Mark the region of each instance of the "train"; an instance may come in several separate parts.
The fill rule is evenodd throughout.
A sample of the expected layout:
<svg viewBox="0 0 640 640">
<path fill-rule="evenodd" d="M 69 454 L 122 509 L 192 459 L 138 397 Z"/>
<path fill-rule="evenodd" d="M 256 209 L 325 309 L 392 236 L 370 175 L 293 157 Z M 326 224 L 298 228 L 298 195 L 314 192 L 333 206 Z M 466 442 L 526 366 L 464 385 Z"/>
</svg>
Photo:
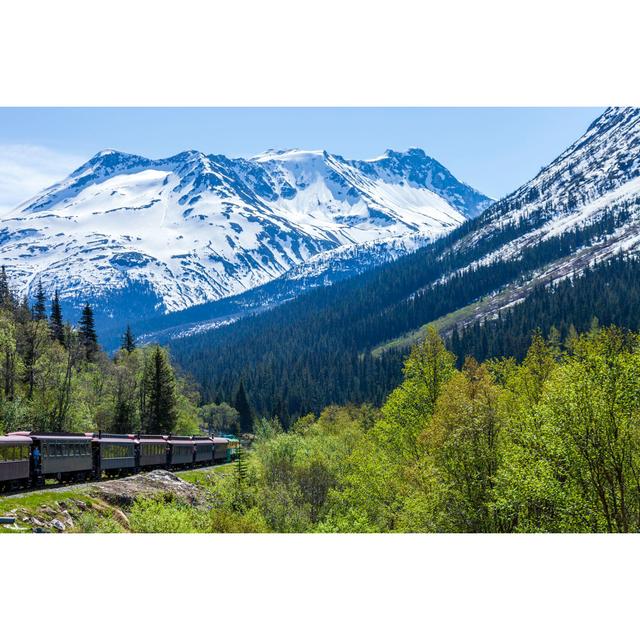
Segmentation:
<svg viewBox="0 0 640 640">
<path fill-rule="evenodd" d="M 0 493 L 13 490 L 44 487 L 46 480 L 55 480 L 61 483 L 96 481 L 104 477 L 115 478 L 155 469 L 179 470 L 212 465 L 232 461 L 238 454 L 239 440 L 226 437 L 133 434 L 38 432 L 21 431 L 0 436 Z"/>
</svg>

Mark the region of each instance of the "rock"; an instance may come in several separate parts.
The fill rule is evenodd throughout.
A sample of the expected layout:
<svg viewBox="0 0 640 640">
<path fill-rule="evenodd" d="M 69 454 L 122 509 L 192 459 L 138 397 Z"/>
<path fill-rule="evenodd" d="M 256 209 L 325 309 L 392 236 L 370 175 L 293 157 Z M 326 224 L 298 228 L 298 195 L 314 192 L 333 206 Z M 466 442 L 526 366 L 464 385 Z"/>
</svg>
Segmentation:
<svg viewBox="0 0 640 640">
<path fill-rule="evenodd" d="M 86 511 L 88 507 L 87 503 L 81 500 L 75 500 L 75 506 L 81 511 Z"/>
<path fill-rule="evenodd" d="M 64 532 L 66 528 L 64 524 L 59 520 L 58 519 L 54 519 L 51 523 L 51 527 L 61 532 Z"/>
<path fill-rule="evenodd" d="M 31 524 L 36 527 L 44 527 L 45 525 L 46 524 L 34 516 L 32 519 L 31 517 Z"/>
<path fill-rule="evenodd" d="M 186 504 L 194 505 L 204 503 L 205 497 L 203 492 L 195 486 L 182 480 L 174 474 L 165 470 L 153 470 L 153 471 L 122 479 L 109 481 L 101 483 L 92 488 L 92 491 L 105 501 L 121 508 L 130 507 L 139 496 L 149 498 L 163 496 L 171 497 Z"/>
<path fill-rule="evenodd" d="M 43 505 L 45 506 L 40 507 L 38 511 L 40 513 L 47 516 L 56 516 L 58 512 L 51 507 L 47 505 Z"/>
</svg>

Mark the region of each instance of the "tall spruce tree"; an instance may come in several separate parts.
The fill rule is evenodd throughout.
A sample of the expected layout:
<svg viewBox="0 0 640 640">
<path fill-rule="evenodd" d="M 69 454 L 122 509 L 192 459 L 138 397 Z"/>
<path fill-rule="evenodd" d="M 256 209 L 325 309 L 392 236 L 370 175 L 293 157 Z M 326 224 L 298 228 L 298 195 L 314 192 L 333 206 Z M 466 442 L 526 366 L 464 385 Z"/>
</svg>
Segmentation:
<svg viewBox="0 0 640 640">
<path fill-rule="evenodd" d="M 65 335 L 64 326 L 61 308 L 59 300 L 59 294 L 57 289 L 56 289 L 52 300 L 49 324 L 52 338 L 64 346 L 65 342 Z"/>
<path fill-rule="evenodd" d="M 142 388 L 142 405 L 141 410 L 143 430 L 148 433 L 170 433 L 175 430 L 178 417 L 176 379 L 166 351 L 157 345 L 152 351 L 145 364 Z"/>
<path fill-rule="evenodd" d="M 136 343 L 135 338 L 129 324 L 127 327 L 122 339 L 121 349 L 125 350 L 129 353 L 133 352 L 136 347 Z"/>
<path fill-rule="evenodd" d="M 253 431 L 254 414 L 252 408 L 245 390 L 242 379 L 235 397 L 234 408 L 238 411 L 239 417 L 239 424 L 241 433 L 244 433 Z"/>
<path fill-rule="evenodd" d="M 10 305 L 13 306 L 13 298 L 9 286 L 4 264 L 0 269 L 0 306 L 6 306 Z"/>
<path fill-rule="evenodd" d="M 87 360 L 92 361 L 99 348 L 97 336 L 95 328 L 95 324 L 92 307 L 87 303 L 83 309 L 81 319 L 79 323 L 79 334 L 82 346 L 84 348 Z"/>
<path fill-rule="evenodd" d="M 41 280 L 39 279 L 36 291 L 35 302 L 32 309 L 32 318 L 37 321 L 46 320 L 46 296 L 42 284 Z"/>
</svg>

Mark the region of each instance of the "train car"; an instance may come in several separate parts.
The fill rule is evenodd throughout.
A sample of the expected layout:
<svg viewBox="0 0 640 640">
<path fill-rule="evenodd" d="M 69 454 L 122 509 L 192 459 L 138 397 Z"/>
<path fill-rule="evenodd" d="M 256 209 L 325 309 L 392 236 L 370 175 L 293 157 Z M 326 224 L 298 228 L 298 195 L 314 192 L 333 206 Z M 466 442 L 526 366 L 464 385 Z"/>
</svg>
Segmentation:
<svg viewBox="0 0 640 640">
<path fill-rule="evenodd" d="M 136 442 L 127 435 L 117 434 L 86 434 L 92 437 L 92 442 L 95 471 L 98 478 L 103 474 L 112 477 L 134 473 L 137 467 L 136 452 Z"/>
<path fill-rule="evenodd" d="M 214 444 L 213 440 L 207 437 L 197 437 L 193 436 L 193 442 L 195 450 L 194 463 L 201 466 L 213 463 L 214 453 Z"/>
<path fill-rule="evenodd" d="M 146 471 L 155 468 L 166 468 L 169 464 L 167 439 L 160 435 L 140 435 L 136 437 L 139 448 L 139 467 Z"/>
<path fill-rule="evenodd" d="M 194 445 L 192 440 L 189 436 L 188 438 L 170 435 L 168 439 L 169 449 L 169 465 L 171 468 L 183 466 L 190 466 L 194 464 Z"/>
<path fill-rule="evenodd" d="M 8 436 L 0 436 L 0 490 L 16 488 L 28 486 L 30 479 L 30 467 L 32 439 L 24 435 L 10 435 Z"/>
<path fill-rule="evenodd" d="M 237 459 L 239 454 L 240 444 L 240 440 L 234 437 L 224 436 L 228 439 L 227 454 L 227 461 L 230 462 Z"/>
<path fill-rule="evenodd" d="M 219 437 L 213 437 L 214 449 L 214 462 L 216 463 L 227 462 L 228 439 Z"/>
<path fill-rule="evenodd" d="M 83 434 L 75 433 L 32 433 L 33 449 L 39 448 L 39 464 L 34 470 L 34 475 L 42 479 L 53 478 L 59 481 L 84 480 L 94 476 L 94 469 L 92 447 L 92 438 Z"/>
</svg>

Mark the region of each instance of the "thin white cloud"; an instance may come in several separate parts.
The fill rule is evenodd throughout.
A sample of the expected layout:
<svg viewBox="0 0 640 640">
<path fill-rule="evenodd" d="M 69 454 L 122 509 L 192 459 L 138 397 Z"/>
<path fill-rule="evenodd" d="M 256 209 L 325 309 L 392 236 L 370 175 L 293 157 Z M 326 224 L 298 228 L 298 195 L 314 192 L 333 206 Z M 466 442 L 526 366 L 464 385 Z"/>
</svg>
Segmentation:
<svg viewBox="0 0 640 640">
<path fill-rule="evenodd" d="M 0 214 L 10 211 L 45 188 L 64 178 L 82 163 L 85 159 L 69 154 L 59 152 L 45 147 L 34 145 L 11 144 L 7 145 L 0 144 Z"/>
</svg>

